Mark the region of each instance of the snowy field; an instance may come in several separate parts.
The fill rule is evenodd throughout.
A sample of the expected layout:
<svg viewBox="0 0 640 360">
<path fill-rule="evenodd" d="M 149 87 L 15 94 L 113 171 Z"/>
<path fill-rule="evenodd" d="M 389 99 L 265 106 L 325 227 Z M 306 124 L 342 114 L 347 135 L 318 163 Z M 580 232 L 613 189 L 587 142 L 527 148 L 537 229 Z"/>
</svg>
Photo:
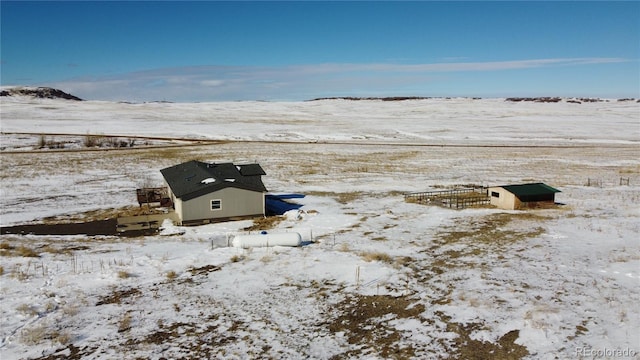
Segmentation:
<svg viewBox="0 0 640 360">
<path fill-rule="evenodd" d="M 97 218 L 136 205 L 135 188 L 163 183 L 159 169 L 194 159 L 215 162 L 258 162 L 265 170 L 264 183 L 272 193 L 303 193 L 303 214 L 290 213 L 270 231 L 300 231 L 308 243 L 300 248 L 273 247 L 244 250 L 227 247 L 226 234 L 252 225 L 251 220 L 182 228 L 167 225 L 159 235 L 143 237 L 2 235 L 0 239 L 0 359 L 109 359 L 252 358 L 287 359 L 501 359 L 640 358 L 640 104 L 633 102 L 557 103 L 507 102 L 502 99 L 437 99 L 393 102 L 332 100 L 287 103 L 245 102 L 181 104 L 159 103 L 134 104 L 3 97 L 1 103 L 0 222 L 1 226 Z M 541 181 L 559 189 L 557 208 L 526 211 L 507 211 L 490 208 L 455 210 L 404 202 L 403 193 L 466 185 L 498 185 Z M 149 138 L 153 146 L 89 151 L 78 144 L 88 135 Z M 38 150 L 39 133 L 54 141 L 70 141 L 67 149 Z M 183 147 L 189 139 L 212 141 Z"/>
</svg>

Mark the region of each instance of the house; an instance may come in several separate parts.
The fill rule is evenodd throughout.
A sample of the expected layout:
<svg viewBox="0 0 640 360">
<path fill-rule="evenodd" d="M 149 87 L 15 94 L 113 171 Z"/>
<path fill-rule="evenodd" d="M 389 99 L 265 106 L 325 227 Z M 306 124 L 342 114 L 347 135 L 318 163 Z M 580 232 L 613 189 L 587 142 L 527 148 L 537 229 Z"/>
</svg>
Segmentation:
<svg viewBox="0 0 640 360">
<path fill-rule="evenodd" d="M 493 187 L 488 187 L 488 194 L 490 197 L 490 203 L 502 209 L 513 210 L 527 208 L 546 207 L 555 204 L 555 193 L 561 191 L 543 183 L 529 183 L 527 184 L 509 185 Z"/>
<path fill-rule="evenodd" d="M 261 176 L 266 174 L 259 164 L 237 165 L 230 163 L 207 163 L 194 160 L 160 170 L 168 186 L 169 194 L 179 221 L 179 225 L 197 224 L 234 219 L 247 218 L 265 215 L 265 194 L 267 190 L 262 181 Z"/>
</svg>

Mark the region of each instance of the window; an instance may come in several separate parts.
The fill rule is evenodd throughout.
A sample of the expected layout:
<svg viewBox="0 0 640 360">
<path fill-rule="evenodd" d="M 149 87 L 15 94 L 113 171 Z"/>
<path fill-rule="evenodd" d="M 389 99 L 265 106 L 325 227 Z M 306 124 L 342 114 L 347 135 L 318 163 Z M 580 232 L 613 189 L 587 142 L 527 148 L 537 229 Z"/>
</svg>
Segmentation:
<svg viewBox="0 0 640 360">
<path fill-rule="evenodd" d="M 491 192 L 491 196 L 497 198 L 499 198 L 499 193 L 497 192 Z"/>
<path fill-rule="evenodd" d="M 214 211 L 221 210 L 222 206 L 221 205 L 221 200 L 219 199 L 214 199 L 216 200 L 211 200 L 211 210 Z"/>
</svg>

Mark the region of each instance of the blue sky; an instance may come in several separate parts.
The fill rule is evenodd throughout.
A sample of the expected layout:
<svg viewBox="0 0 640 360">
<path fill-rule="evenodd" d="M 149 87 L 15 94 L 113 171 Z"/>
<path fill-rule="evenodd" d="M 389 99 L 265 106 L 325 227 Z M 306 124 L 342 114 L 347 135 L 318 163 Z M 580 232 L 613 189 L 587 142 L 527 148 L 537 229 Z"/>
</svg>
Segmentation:
<svg viewBox="0 0 640 360">
<path fill-rule="evenodd" d="M 493 97 L 520 96 L 640 97 L 640 2 L 517 2 L 402 2 L 293 2 L 170 2 L 59 2 L 3 1 L 1 6 L 1 85 L 54 86 L 86 99 L 139 101 L 298 100 L 332 96 L 461 96 Z"/>
</svg>

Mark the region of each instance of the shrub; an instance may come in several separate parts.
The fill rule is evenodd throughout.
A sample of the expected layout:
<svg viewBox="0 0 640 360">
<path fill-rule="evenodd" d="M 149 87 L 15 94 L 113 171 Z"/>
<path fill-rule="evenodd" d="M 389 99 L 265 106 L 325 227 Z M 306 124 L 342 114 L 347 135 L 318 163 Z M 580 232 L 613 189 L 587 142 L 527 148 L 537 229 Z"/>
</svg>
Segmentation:
<svg viewBox="0 0 640 360">
<path fill-rule="evenodd" d="M 175 271 L 171 270 L 166 273 L 166 276 L 167 280 L 172 281 L 177 277 L 177 273 Z"/>
<path fill-rule="evenodd" d="M 21 338 L 22 342 L 28 345 L 35 345 L 39 343 L 44 339 L 46 339 L 47 335 L 47 329 L 44 324 L 40 324 L 33 327 L 28 328 L 21 330 Z"/>
<path fill-rule="evenodd" d="M 0 254 L 3 256 L 11 256 L 34 257 L 39 257 L 39 253 L 33 249 L 22 245 L 15 247 L 11 245 L 7 242 L 2 242 L 4 243 L 0 243 Z"/>
<path fill-rule="evenodd" d="M 38 314 L 38 313 L 32 306 L 25 304 L 20 304 L 16 309 L 16 310 L 29 316 L 34 316 Z"/>
<path fill-rule="evenodd" d="M 39 254 L 34 250 L 25 246 L 21 245 L 16 249 L 16 253 L 18 256 L 27 257 L 39 257 Z"/>
<path fill-rule="evenodd" d="M 93 147 L 99 147 L 103 145 L 104 141 L 104 136 L 87 134 L 84 138 L 83 145 L 88 148 Z"/>
<path fill-rule="evenodd" d="M 45 148 L 47 145 L 47 140 L 45 135 L 40 135 L 38 142 L 38 148 L 41 149 Z"/>
<path fill-rule="evenodd" d="M 66 332 L 55 332 L 52 336 L 53 340 L 57 342 L 62 345 L 66 345 L 70 343 L 72 338 L 72 337 L 69 333 L 65 331 Z"/>
<path fill-rule="evenodd" d="M 12 270 L 10 275 L 11 277 L 21 281 L 26 280 L 29 278 L 28 269 L 27 267 L 27 271 L 22 271 L 22 264 L 16 264 Z"/>
<path fill-rule="evenodd" d="M 132 321 L 130 313 L 126 313 L 120 321 L 118 325 L 118 332 L 125 332 L 131 329 L 131 321 Z"/>
<path fill-rule="evenodd" d="M 387 254 L 386 253 L 378 252 L 364 252 L 360 254 L 366 261 L 378 261 L 388 263 L 393 263 L 393 258 Z"/>
</svg>

